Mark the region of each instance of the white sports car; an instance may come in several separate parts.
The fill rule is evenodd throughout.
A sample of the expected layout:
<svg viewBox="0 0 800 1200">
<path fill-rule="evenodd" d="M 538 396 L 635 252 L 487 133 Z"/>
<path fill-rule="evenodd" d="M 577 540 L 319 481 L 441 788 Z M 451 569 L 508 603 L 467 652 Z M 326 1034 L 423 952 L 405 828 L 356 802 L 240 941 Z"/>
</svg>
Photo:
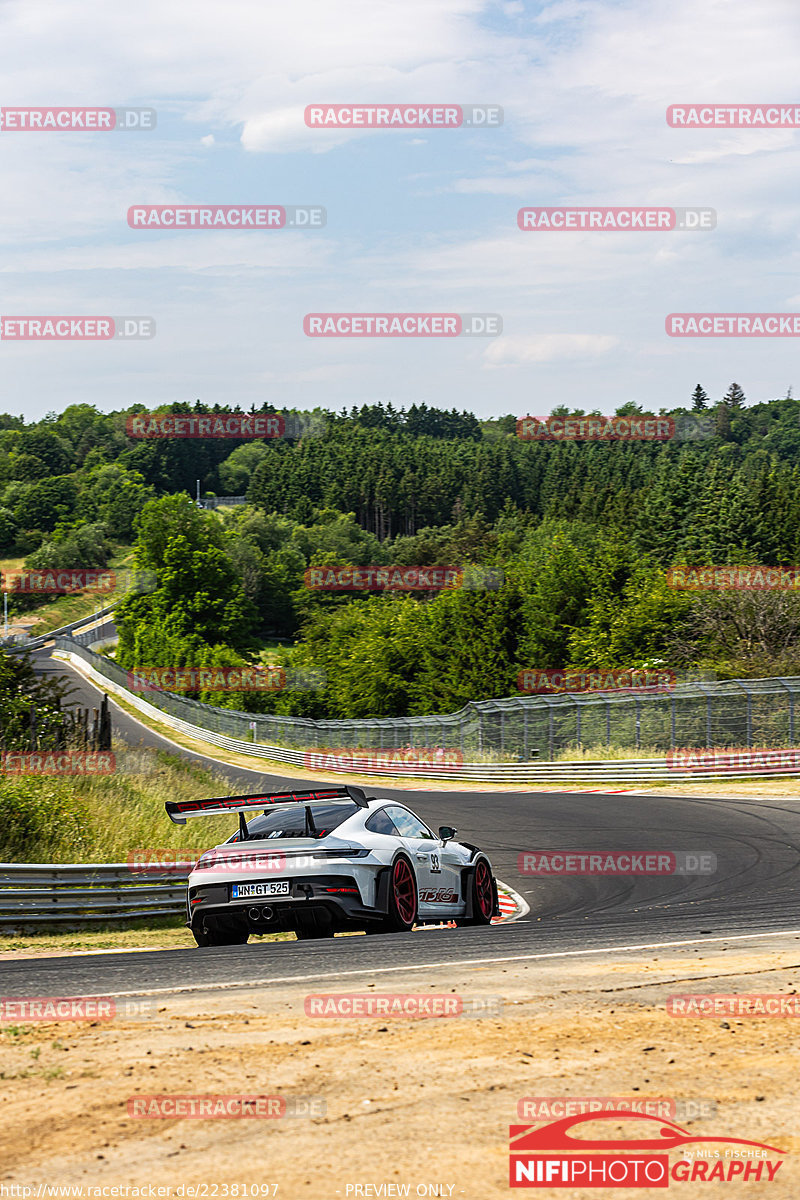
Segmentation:
<svg viewBox="0 0 800 1200">
<path fill-rule="evenodd" d="M 486 925 L 499 913 L 496 883 L 488 857 L 475 846 L 455 841 L 456 830 L 443 825 L 436 836 L 414 813 L 396 800 L 368 798 L 361 788 L 317 786 L 305 791 L 237 796 L 165 804 L 172 822 L 183 825 L 188 818 L 238 812 L 240 829 L 229 840 L 200 856 L 188 879 L 187 923 L 200 947 L 246 943 L 250 934 L 292 929 L 300 939 L 328 937 L 341 930 L 364 930 L 369 933 L 411 930 L 415 925 L 454 921 L 459 925 Z M 248 822 L 244 814 L 260 810 L 261 814 Z"/>
</svg>

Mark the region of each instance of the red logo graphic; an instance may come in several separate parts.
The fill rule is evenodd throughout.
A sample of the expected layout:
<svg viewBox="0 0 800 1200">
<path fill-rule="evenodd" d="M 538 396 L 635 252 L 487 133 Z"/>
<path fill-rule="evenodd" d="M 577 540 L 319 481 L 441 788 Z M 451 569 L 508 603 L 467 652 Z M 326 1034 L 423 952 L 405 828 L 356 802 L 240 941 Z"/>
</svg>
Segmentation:
<svg viewBox="0 0 800 1200">
<path fill-rule="evenodd" d="M 114 773 L 116 769 L 115 753 L 109 752 L 65 751 L 45 751 L 25 753 L 0 752 L 0 774 L 51 775 L 106 775 Z"/>
<path fill-rule="evenodd" d="M 286 685 L 286 675 L 282 668 L 276 667 L 205 668 L 184 666 L 179 668 L 167 667 L 143 667 L 127 673 L 127 685 L 130 690 L 138 692 L 155 691 L 183 692 L 192 691 L 260 692 L 282 690 Z"/>
<path fill-rule="evenodd" d="M 672 337 L 800 337 L 800 315 L 792 313 L 696 313 L 670 313 L 665 320 L 666 333 Z"/>
<path fill-rule="evenodd" d="M 459 588 L 463 582 L 463 570 L 455 567 L 432 567 L 410 566 L 399 567 L 381 566 L 345 567 L 310 567 L 304 573 L 305 587 L 315 590 L 348 591 L 365 590 L 409 591 L 414 590 L 451 590 Z"/>
<path fill-rule="evenodd" d="M 510 1187 L 668 1187 L 671 1181 L 730 1180 L 740 1176 L 745 1180 L 772 1182 L 783 1161 L 773 1162 L 763 1156 L 752 1162 L 738 1158 L 679 1160 L 671 1166 L 668 1152 L 686 1145 L 719 1143 L 752 1147 L 758 1150 L 783 1155 L 785 1151 L 762 1143 L 730 1137 L 696 1137 L 681 1127 L 665 1120 L 623 1110 L 567 1117 L 537 1129 L 522 1125 L 510 1125 Z M 652 1122 L 653 1137 L 622 1139 L 586 1138 L 573 1136 L 571 1130 L 576 1126 L 602 1120 Z"/>
<path fill-rule="evenodd" d="M 97 569 L 81 570 L 64 569 L 66 570 L 28 570 L 16 572 L 6 572 L 0 575 L 0 590 L 12 593 L 24 594 L 93 592 L 111 594 L 117 589 L 119 581 L 115 572 Z"/>
<path fill-rule="evenodd" d="M 682 748 L 668 751 L 666 758 L 668 770 L 684 772 L 710 772 L 725 774 L 771 773 L 776 774 L 796 771 L 800 765 L 800 748 L 719 749 Z"/>
<path fill-rule="evenodd" d="M 768 590 L 791 591 L 800 589 L 800 569 L 796 567 L 772 567 L 761 565 L 729 566 L 704 565 L 695 567 L 675 566 L 668 569 L 666 577 L 669 586 L 679 590 L 713 590 L 717 591 L 740 590 Z"/>
<path fill-rule="evenodd" d="M 800 107 L 792 105 L 760 104 L 685 104 L 669 106 L 666 113 L 667 125 L 678 128 L 698 128 L 707 127 L 734 128 L 800 128 Z"/>
<path fill-rule="evenodd" d="M 551 668 L 536 669 L 536 668 L 520 670 L 517 680 L 518 691 L 526 693 L 558 693 L 616 691 L 647 693 L 669 691 L 676 686 L 676 672 L 669 670 L 654 670 L 643 668 L 619 669 L 599 669 L 583 671 Z"/>
<path fill-rule="evenodd" d="M 19 1021 L 26 1023 L 36 1022 L 51 1023 L 70 1020 L 87 1021 L 108 1021 L 113 1019 L 117 1013 L 116 1001 L 112 998 L 98 997 L 67 997 L 45 996 L 43 997 L 11 998 L 0 998 L 0 1023 Z"/>
<path fill-rule="evenodd" d="M 745 1017 L 759 1018 L 770 1017 L 800 1017 L 800 996 L 793 994 L 723 994 L 706 993 L 673 995 L 667 998 L 667 1012 L 669 1016 L 697 1018 L 701 1017 L 716 1018 L 729 1016 L 738 1018 Z"/>
<path fill-rule="evenodd" d="M 222 412 L 206 415 L 156 414 L 142 413 L 126 417 L 126 433 L 129 438 L 237 438 L 248 439 L 282 437 L 285 432 L 285 420 L 280 414 L 248 414 Z"/>
<path fill-rule="evenodd" d="M 544 441 L 566 441 L 577 440 L 600 441 L 617 440 L 662 441 L 673 438 L 675 434 L 675 423 L 672 418 L 643 416 L 627 417 L 556 417 L 540 418 L 528 416 L 518 419 L 516 425 L 517 435 L 521 440 Z"/>
<path fill-rule="evenodd" d="M 502 106 L 489 104 L 475 104 L 471 105 L 415 103 L 411 104 L 314 104 L 306 106 L 304 115 L 305 123 L 310 128 L 378 129 L 401 128 L 424 129 L 470 127 L 495 127 L 503 124 L 504 115 Z"/>
<path fill-rule="evenodd" d="M 533 207 L 520 209 L 517 218 L 518 227 L 522 230 L 544 229 L 553 230 L 667 230 L 676 228 L 676 212 L 673 208 L 642 207 L 629 207 L 569 207 Z"/>
<path fill-rule="evenodd" d="M 362 1017 L 412 1019 L 466 1017 L 500 1017 L 503 1002 L 498 996 L 468 996 L 451 994 L 371 993 L 342 993 L 338 994 L 310 994 L 305 997 L 304 1009 L 306 1017 L 323 1018 L 347 1018 Z"/>
<path fill-rule="evenodd" d="M 348 770 L 355 772 L 379 773 L 383 770 L 399 771 L 410 774 L 422 768 L 440 771 L 455 770 L 463 765 L 463 753 L 459 750 L 443 747 L 417 748 L 408 747 L 392 750 L 359 751 L 348 748 L 321 748 L 317 750 L 304 752 L 304 766 L 311 771 Z"/>
<path fill-rule="evenodd" d="M 324 1117 L 326 1113 L 326 1101 L 321 1097 L 310 1096 L 294 1097 L 275 1095 L 162 1094 L 130 1097 L 127 1104 L 129 1118 L 170 1119 L 180 1118 L 199 1119 L 282 1119 L 290 1117 Z"/>
</svg>

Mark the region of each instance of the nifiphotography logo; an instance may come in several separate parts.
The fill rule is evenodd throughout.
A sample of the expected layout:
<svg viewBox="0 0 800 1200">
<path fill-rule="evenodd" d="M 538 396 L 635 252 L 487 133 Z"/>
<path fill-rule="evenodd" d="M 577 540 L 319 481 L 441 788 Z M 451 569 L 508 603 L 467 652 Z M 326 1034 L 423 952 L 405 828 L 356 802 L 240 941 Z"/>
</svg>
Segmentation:
<svg viewBox="0 0 800 1200">
<path fill-rule="evenodd" d="M 697 1137 L 670 1121 L 623 1110 L 566 1117 L 538 1128 L 528 1125 L 510 1125 L 510 1186 L 560 1188 L 669 1187 L 672 1182 L 707 1182 L 739 1180 L 764 1184 L 772 1182 L 783 1164 L 784 1151 L 763 1143 L 720 1135 Z M 645 1135 L 624 1139 L 585 1137 L 572 1133 L 574 1127 L 606 1121 L 622 1122 L 632 1120 L 647 1128 Z M 671 1163 L 669 1152 L 677 1150 L 684 1156 Z M 683 1149 L 700 1144 L 704 1149 Z"/>
</svg>

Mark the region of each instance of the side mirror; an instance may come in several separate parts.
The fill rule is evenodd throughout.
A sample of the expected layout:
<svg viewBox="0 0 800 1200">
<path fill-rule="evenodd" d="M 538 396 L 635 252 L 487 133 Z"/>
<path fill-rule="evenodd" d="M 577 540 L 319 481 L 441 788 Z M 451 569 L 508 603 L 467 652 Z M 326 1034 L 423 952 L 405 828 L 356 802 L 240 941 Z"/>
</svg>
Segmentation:
<svg viewBox="0 0 800 1200">
<path fill-rule="evenodd" d="M 456 837 L 457 831 L 455 828 L 447 826 L 440 826 L 438 830 L 438 834 L 443 843 L 444 843 Z"/>
</svg>

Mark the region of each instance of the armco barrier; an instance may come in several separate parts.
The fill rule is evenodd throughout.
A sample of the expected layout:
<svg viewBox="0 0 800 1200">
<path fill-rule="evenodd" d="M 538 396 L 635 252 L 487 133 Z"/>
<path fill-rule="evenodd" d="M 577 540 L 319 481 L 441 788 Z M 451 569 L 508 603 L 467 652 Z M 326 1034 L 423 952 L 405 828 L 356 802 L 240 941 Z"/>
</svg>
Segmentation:
<svg viewBox="0 0 800 1200">
<path fill-rule="evenodd" d="M 175 915 L 184 912 L 188 871 L 182 873 L 174 871 L 134 873 L 127 864 L 0 864 L 0 927 L 21 927 L 68 922 L 75 925 L 113 920 Z"/>
<path fill-rule="evenodd" d="M 30 639 L 26 638 L 19 640 L 19 635 L 5 640 L 0 639 L 0 648 L 8 650 L 32 650 L 39 649 L 47 643 L 61 636 L 67 636 L 73 632 L 80 630 L 84 627 L 111 613 L 118 602 L 116 601 L 110 605 L 67 625 Z"/>
<path fill-rule="evenodd" d="M 462 762 L 457 767 L 421 765 L 415 775 L 405 766 L 382 766 L 369 773 L 381 776 L 513 784 L 582 782 L 603 785 L 622 783 L 640 784 L 687 781 L 708 778 L 734 778 L 733 772 L 710 769 L 681 771 L 670 768 L 665 757 L 647 759 L 562 762 Z M 57 655 L 79 667 L 82 674 L 103 690 L 124 698 L 127 704 L 164 726 L 184 735 L 240 754 L 293 765 L 304 770 L 307 775 L 315 773 L 308 763 L 307 755 L 314 752 L 314 744 L 299 750 L 230 737 L 207 727 L 214 718 L 249 717 L 253 714 L 233 713 L 168 694 L 160 697 L 163 707 L 158 707 L 129 691 L 122 681 L 127 681 L 127 673 L 112 662 L 67 638 L 59 638 L 56 643 Z M 313 728 L 317 738 L 322 728 L 330 739 L 329 726 L 346 727 L 348 722 L 318 722 L 288 718 L 258 717 L 259 721 L 278 721 L 288 726 Z M 742 772 L 739 777 L 782 777 L 800 775 L 800 771 L 784 768 Z M 187 721 L 166 710 L 168 705 L 180 711 L 187 711 L 208 722 L 203 725 Z M 320 775 L 338 770 L 346 774 L 358 774 L 352 767 L 331 765 L 316 770 Z"/>
</svg>

